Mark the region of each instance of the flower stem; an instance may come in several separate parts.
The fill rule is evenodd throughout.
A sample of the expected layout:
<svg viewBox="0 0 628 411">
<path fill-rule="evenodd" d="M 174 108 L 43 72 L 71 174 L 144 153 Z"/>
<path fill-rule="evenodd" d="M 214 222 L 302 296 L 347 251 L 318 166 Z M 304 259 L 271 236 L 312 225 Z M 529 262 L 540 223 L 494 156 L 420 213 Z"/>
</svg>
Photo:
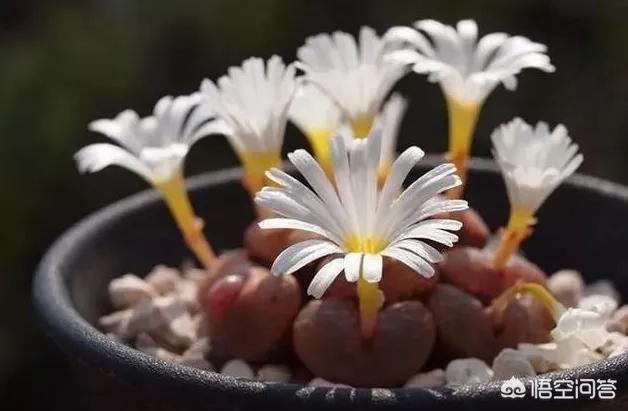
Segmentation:
<svg viewBox="0 0 628 411">
<path fill-rule="evenodd" d="M 178 172 L 170 179 L 158 185 L 157 186 L 172 214 L 178 226 L 182 233 L 187 245 L 201 263 L 206 270 L 209 270 L 215 258 L 215 254 L 206 239 L 202 231 L 203 225 L 202 220 L 195 215 L 187 194 L 184 181 L 182 174 Z"/>
<path fill-rule="evenodd" d="M 450 97 L 446 97 L 449 121 L 449 147 L 448 158 L 456 167 L 459 175 L 462 181 L 461 185 L 450 190 L 448 196 L 453 199 L 461 198 L 463 193 L 467 175 L 467 165 L 476 124 L 481 107 L 481 103 L 474 104 L 462 103 Z"/>
<path fill-rule="evenodd" d="M 260 191 L 268 182 L 265 173 L 272 168 L 281 168 L 281 157 L 280 150 L 274 150 L 266 152 L 259 152 L 247 151 L 240 153 L 240 157 L 244 170 L 244 176 L 242 182 L 244 186 L 247 190 L 252 200 L 255 198 L 256 193 Z M 261 207 L 256 207 L 257 217 L 264 218 L 270 216 L 270 211 L 266 210 Z"/>
<path fill-rule="evenodd" d="M 383 299 L 377 283 L 369 283 L 360 276 L 357 285 L 357 292 L 359 301 L 360 323 L 361 332 L 364 339 L 368 340 L 373 337 L 376 329 L 378 312 L 383 304 Z"/>
<path fill-rule="evenodd" d="M 492 302 L 492 306 L 499 311 L 503 311 L 511 300 L 515 298 L 520 294 L 525 293 L 532 295 L 543 305 L 552 316 L 556 323 L 565 309 L 549 292 L 546 288 L 539 284 L 533 283 L 528 283 L 519 281 L 504 292 Z"/>
<path fill-rule="evenodd" d="M 501 236 L 501 239 L 494 256 L 494 266 L 498 271 L 504 268 L 510 256 L 517 251 L 521 243 L 529 234 L 529 227 L 532 220 L 532 214 L 526 210 L 514 209 L 511 212 L 508 224 Z"/>
</svg>

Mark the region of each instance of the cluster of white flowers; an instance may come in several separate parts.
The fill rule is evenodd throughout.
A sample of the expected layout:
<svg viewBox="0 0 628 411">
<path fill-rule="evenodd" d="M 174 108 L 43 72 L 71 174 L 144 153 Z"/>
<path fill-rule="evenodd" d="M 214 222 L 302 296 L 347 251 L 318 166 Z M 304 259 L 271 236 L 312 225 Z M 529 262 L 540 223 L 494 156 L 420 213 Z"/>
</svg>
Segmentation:
<svg viewBox="0 0 628 411">
<path fill-rule="evenodd" d="M 161 98 L 150 117 L 140 118 L 134 111 L 126 110 L 111 120 L 96 120 L 89 127 L 122 145 L 92 144 L 76 153 L 79 170 L 93 172 L 111 165 L 126 167 L 162 190 L 173 180 L 182 181 L 182 164 L 192 144 L 208 135 L 225 135 L 244 166 L 244 182 L 259 207 L 277 214 L 259 223 L 265 229 L 287 228 L 314 232 L 323 238 L 296 243 L 280 253 L 271 270 L 278 275 L 290 274 L 314 260 L 331 255 L 331 259 L 317 272 L 307 292 L 319 299 L 342 271 L 349 282 L 376 284 L 382 280 L 383 257 L 396 259 L 427 278 L 443 256 L 429 242 L 451 247 L 462 224 L 456 220 L 433 218 L 436 214 L 467 209 L 465 200 L 444 200 L 437 195 L 464 184 L 464 158 L 456 157 L 424 174 L 403 190 L 404 181 L 425 153 L 415 145 L 396 156 L 397 134 L 408 103 L 400 94 L 391 92 L 398 80 L 411 70 L 429 75 L 428 80 L 440 83 L 449 103 L 475 107 L 461 118 L 454 131 L 454 145 L 468 156 L 469 136 L 474 126 L 477 108 L 499 83 L 512 90 L 517 86 L 516 75 L 526 67 L 554 72 L 544 45 L 523 38 L 494 32 L 479 39 L 475 21 L 461 20 L 456 28 L 431 20 L 420 20 L 412 27 L 393 27 L 381 38 L 370 27 L 362 27 L 357 39 L 345 32 L 311 36 L 297 52 L 298 62 L 286 65 L 278 55 L 269 59 L 249 58 L 216 81 L 204 79 L 198 91 L 186 96 Z M 513 212 L 526 214 L 526 223 L 555 188 L 578 168 L 583 159 L 562 125 L 551 131 L 544 122 L 533 128 L 517 118 L 493 132 L 494 155 L 503 172 Z M 568 352 L 561 344 L 571 347 L 569 353 L 583 359 L 582 350 L 596 351 L 609 340 L 607 335 L 596 334 L 602 321 L 589 311 L 576 309 L 565 312 L 553 333 L 558 352 Z M 281 152 L 288 119 L 295 123 L 309 140 L 317 158 L 300 149 L 287 156 L 308 185 L 281 170 Z M 180 201 L 172 201 L 172 207 L 190 242 L 200 230 L 189 209 L 175 210 Z M 191 247 L 206 256 L 207 266 L 213 257 L 207 249 L 191 242 Z M 572 364 L 575 358 L 558 362 Z"/>
</svg>

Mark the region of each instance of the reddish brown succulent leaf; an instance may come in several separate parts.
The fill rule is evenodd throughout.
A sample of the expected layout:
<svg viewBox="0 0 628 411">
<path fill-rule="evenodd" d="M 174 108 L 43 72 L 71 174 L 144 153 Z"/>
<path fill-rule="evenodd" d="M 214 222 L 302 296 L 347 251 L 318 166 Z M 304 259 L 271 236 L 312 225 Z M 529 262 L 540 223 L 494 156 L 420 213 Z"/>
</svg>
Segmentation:
<svg viewBox="0 0 628 411">
<path fill-rule="evenodd" d="M 210 334 L 213 345 L 217 351 L 226 353 L 232 356 L 248 360 L 263 360 L 289 330 L 301 304 L 301 293 L 299 285 L 292 276 L 274 276 L 264 267 L 250 267 L 247 274 L 239 277 L 243 280 L 239 283 L 230 276 L 223 277 L 216 280 L 209 289 L 203 307 L 210 310 L 215 306 L 219 307 L 219 314 L 208 312 Z M 234 298 L 233 292 L 239 285 L 240 290 Z"/>
<path fill-rule="evenodd" d="M 439 270 L 442 278 L 445 282 L 450 283 L 461 289 L 486 301 L 496 297 L 519 280 L 541 284 L 545 284 L 545 274 L 540 268 L 523 257 L 519 255 L 512 256 L 503 270 L 496 270 L 493 266 L 493 254 L 488 251 L 470 247 L 457 247 L 445 253 L 443 262 L 439 263 Z"/>
<path fill-rule="evenodd" d="M 330 381 L 357 386 L 376 386 L 385 387 L 399 385 L 420 370 L 432 351 L 435 339 L 435 329 L 431 313 L 418 301 L 405 301 L 388 306 L 379 313 L 377 330 L 372 340 L 366 341 L 362 338 L 359 327 L 359 319 L 356 305 L 352 300 L 329 298 L 309 302 L 300 312 L 294 324 L 293 335 L 295 350 L 305 365 L 316 375 Z"/>
<path fill-rule="evenodd" d="M 496 329 L 499 348 L 515 348 L 520 343 L 524 342 L 537 344 L 547 342 L 551 339 L 549 333 L 555 325 L 552 315 L 548 312 L 547 308 L 533 296 L 529 295 L 524 295 L 511 301 L 502 311 L 498 311 L 491 306 L 488 311 L 492 318 L 494 328 Z"/>
<path fill-rule="evenodd" d="M 428 305 L 433 314 L 437 330 L 437 355 L 444 359 L 465 358 L 474 357 L 490 362 L 496 353 L 497 345 L 490 318 L 485 312 L 483 305 L 478 299 L 451 285 L 441 284 L 436 287 L 429 300 Z"/>
</svg>

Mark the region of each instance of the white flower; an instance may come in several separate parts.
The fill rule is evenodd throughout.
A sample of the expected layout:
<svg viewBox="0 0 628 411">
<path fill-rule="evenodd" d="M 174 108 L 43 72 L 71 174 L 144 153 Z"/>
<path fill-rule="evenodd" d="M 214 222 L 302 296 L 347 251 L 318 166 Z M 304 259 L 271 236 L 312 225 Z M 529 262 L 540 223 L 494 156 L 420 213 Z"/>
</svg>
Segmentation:
<svg viewBox="0 0 628 411">
<path fill-rule="evenodd" d="M 460 20 L 455 28 L 433 20 L 419 20 L 414 25 L 416 30 L 409 27 L 392 27 L 383 38 L 393 47 L 407 47 L 390 53 L 389 59 L 401 63 L 411 64 L 415 72 L 429 75 L 427 80 L 439 83 L 447 96 L 459 102 L 474 105 L 481 103 L 500 82 L 509 90 L 516 90 L 517 82 L 516 76 L 523 68 L 535 68 L 552 73 L 555 69 L 547 55 L 545 45 L 533 42 L 523 36 L 510 36 L 504 33 L 493 33 L 486 35 L 478 40 L 478 29 L 474 20 Z"/>
<path fill-rule="evenodd" d="M 287 156 L 311 187 L 311 189 L 284 172 L 273 168 L 267 175 L 278 187 L 265 187 L 256 197 L 257 204 L 275 211 L 280 217 L 263 220 L 260 224 L 263 229 L 284 228 L 304 230 L 321 235 L 325 239 L 304 241 L 289 247 L 278 256 L 271 269 L 274 274 L 290 274 L 314 260 L 330 255 L 335 257 L 318 271 L 308 288 L 308 293 L 319 299 L 343 269 L 348 282 L 356 282 L 361 276 L 368 284 L 381 281 L 383 256 L 397 259 L 425 277 L 433 276 L 434 270 L 430 264 L 440 261 L 442 256 L 436 249 L 421 240 L 429 240 L 451 247 L 459 238 L 447 230 L 459 230 L 462 224 L 455 220 L 427 219 L 441 212 L 466 209 L 467 202 L 459 200 L 430 201 L 438 194 L 461 183 L 452 164 L 443 164 L 424 174 L 399 195 L 404 179 L 425 153 L 417 147 L 410 147 L 395 161 L 381 191 L 378 193 L 377 168 L 380 158 L 381 135 L 374 133 L 365 140 L 353 140 L 348 146 L 341 135 L 333 137 L 331 146 L 335 187 L 312 156 L 302 149 Z"/>
<path fill-rule="evenodd" d="M 396 150 L 398 138 L 399 129 L 408 105 L 408 100 L 398 93 L 393 93 L 386 102 L 374 121 L 373 129 L 381 133 L 382 137 L 380 164 L 380 171 L 384 176 L 395 159 L 397 154 Z M 345 141 L 348 145 L 356 137 L 350 127 L 346 127 L 343 125 L 338 130 L 341 135 L 345 137 Z"/>
<path fill-rule="evenodd" d="M 341 112 L 338 106 L 316 86 L 309 84 L 304 84 L 298 88 L 289 110 L 289 119 L 308 137 L 319 134 L 325 134 L 328 140 L 338 127 L 341 119 Z"/>
<path fill-rule="evenodd" d="M 546 123 L 540 122 L 533 128 L 518 117 L 510 122 L 503 125 L 495 130 L 491 136 L 494 148 L 493 154 L 501 169 L 503 174 L 512 209 L 523 210 L 531 215 L 535 212 L 558 185 L 578 168 L 584 157 L 578 153 L 578 146 L 570 139 L 564 126 L 558 125 L 551 133 Z"/>
<path fill-rule="evenodd" d="M 103 134 L 119 143 L 122 147 L 113 144 L 101 143 L 89 145 L 78 151 L 75 156 L 80 172 L 95 172 L 111 165 L 117 165 L 128 169 L 138 174 L 151 183 L 156 185 L 168 180 L 181 171 L 183 161 L 191 146 L 199 139 L 210 134 L 222 133 L 225 129 L 220 122 L 212 121 L 211 115 L 199 109 L 202 98 L 196 93 L 188 96 L 180 96 L 175 98 L 168 96 L 161 98 L 154 107 L 153 115 L 141 119 L 134 110 L 125 110 L 112 119 L 101 119 L 89 123 L 89 129 Z"/>
<path fill-rule="evenodd" d="M 289 108 L 295 89 L 295 70 L 293 65 L 285 66 L 279 56 L 273 56 L 265 63 L 261 58 L 250 58 L 244 61 L 240 67 L 230 67 L 227 74 L 219 79 L 216 86 L 210 79 L 203 80 L 200 90 L 206 100 L 208 110 L 217 114 L 224 122 L 229 130 L 225 134 L 240 157 L 246 153 L 258 153 L 279 152 L 282 147 Z"/>
<path fill-rule="evenodd" d="M 381 127 L 382 139 L 382 149 L 380 161 L 380 168 L 388 168 L 393 162 L 396 156 L 396 151 L 399 129 L 407 108 L 407 99 L 395 92 L 385 104 L 375 123 L 375 127 Z"/>
<path fill-rule="evenodd" d="M 407 64 L 385 60 L 385 42 L 369 27 L 361 27 L 358 43 L 349 33 L 337 32 L 330 34 L 321 34 L 307 38 L 305 45 L 298 49 L 297 54 L 300 61 L 299 66 L 305 73 L 305 79 L 315 84 L 331 97 L 343 111 L 359 137 L 366 137 L 376 115 L 379 111 L 384 100 L 394 85 L 407 71 Z"/>
</svg>

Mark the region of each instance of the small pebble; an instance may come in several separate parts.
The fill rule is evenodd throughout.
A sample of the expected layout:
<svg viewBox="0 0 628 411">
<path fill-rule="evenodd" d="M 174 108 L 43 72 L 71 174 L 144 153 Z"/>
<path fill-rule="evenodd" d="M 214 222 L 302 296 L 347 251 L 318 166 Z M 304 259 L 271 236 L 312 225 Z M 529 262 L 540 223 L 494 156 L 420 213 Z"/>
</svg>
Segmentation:
<svg viewBox="0 0 628 411">
<path fill-rule="evenodd" d="M 147 332 L 155 329 L 163 325 L 163 322 L 159 315 L 157 315 L 157 310 L 155 309 L 154 302 L 150 300 L 146 300 L 135 306 L 129 319 L 119 331 L 120 336 L 124 338 L 128 338 L 136 335 L 141 332 Z"/>
<path fill-rule="evenodd" d="M 131 317 L 121 335 L 127 337 L 136 335 L 140 332 L 147 332 L 166 327 L 175 319 L 187 313 L 185 305 L 174 296 L 168 295 L 149 300 L 143 301 L 133 308 Z"/>
<path fill-rule="evenodd" d="M 608 332 L 607 340 L 603 346 L 599 348 L 599 352 L 606 356 L 610 356 L 610 354 L 614 353 L 617 355 L 625 350 L 628 346 L 628 338 L 623 333 L 615 332 Z"/>
<path fill-rule="evenodd" d="M 176 292 L 178 299 L 186 305 L 188 310 L 194 313 L 199 312 L 200 308 L 198 300 L 198 285 L 195 281 L 189 280 L 182 280 L 177 283 Z"/>
<path fill-rule="evenodd" d="M 188 366 L 205 370 L 214 370 L 213 366 L 206 358 L 211 348 L 210 340 L 205 337 L 194 342 L 181 356 L 179 363 Z"/>
<path fill-rule="evenodd" d="M 557 348 L 554 342 L 542 344 L 533 344 L 523 343 L 518 345 L 518 351 L 524 354 L 533 367 L 536 373 L 539 374 L 545 373 L 559 368 L 559 365 L 551 358 L 554 357 L 553 353 Z"/>
<path fill-rule="evenodd" d="M 170 294 L 168 295 L 156 298 L 152 301 L 155 311 L 155 315 L 159 316 L 163 322 L 168 322 L 183 315 L 183 314 L 187 313 L 186 305 L 184 303 L 177 295 Z"/>
<path fill-rule="evenodd" d="M 493 379 L 508 379 L 512 377 L 536 376 L 534 368 L 524 353 L 510 348 L 506 348 L 499 353 L 494 360 L 492 368 L 494 374 Z"/>
<path fill-rule="evenodd" d="M 585 287 L 584 292 L 584 296 L 595 295 L 605 295 L 613 299 L 619 304 L 621 300 L 621 296 L 613 284 L 608 280 L 599 280 Z"/>
<path fill-rule="evenodd" d="M 203 269 L 192 267 L 185 270 L 184 278 L 193 282 L 199 284 L 207 279 L 208 275 L 207 271 Z"/>
<path fill-rule="evenodd" d="M 613 358 L 617 356 L 621 355 L 627 352 L 628 352 L 628 338 L 624 338 L 620 343 L 615 346 L 613 350 L 609 353 L 608 358 Z"/>
<path fill-rule="evenodd" d="M 441 369 L 435 369 L 425 373 L 418 374 L 409 379 L 404 386 L 406 388 L 417 387 L 424 388 L 428 388 L 440 386 L 445 385 L 446 381 L 445 371 Z"/>
<path fill-rule="evenodd" d="M 181 280 L 178 270 L 162 265 L 158 265 L 145 277 L 145 281 L 150 285 L 161 295 L 174 291 L 178 282 Z"/>
<path fill-rule="evenodd" d="M 547 281 L 547 286 L 549 290 L 556 298 L 560 303 L 567 307 L 575 307 L 582 296 L 585 287 L 584 282 L 580 273 L 574 270 L 560 270 L 550 276 Z"/>
<path fill-rule="evenodd" d="M 115 279 L 110 282 L 108 289 L 113 306 L 119 309 L 129 308 L 143 301 L 149 300 L 156 296 L 156 292 L 153 287 L 142 279 L 132 274 L 128 274 Z"/>
<path fill-rule="evenodd" d="M 182 348 L 190 347 L 196 338 L 196 325 L 193 321 L 189 313 L 186 312 L 181 315 L 173 319 L 156 331 L 157 335 L 169 345 Z"/>
<path fill-rule="evenodd" d="M 221 374 L 229 375 L 229 376 L 242 378 L 253 379 L 254 375 L 252 368 L 244 361 L 240 359 L 234 359 L 229 361 L 225 364 L 221 370 Z"/>
<path fill-rule="evenodd" d="M 621 322 L 614 319 L 611 319 L 607 321 L 606 326 L 606 330 L 610 332 L 615 332 L 623 334 L 626 334 L 626 329 L 625 325 Z"/>
<path fill-rule="evenodd" d="M 206 357 L 211 350 L 211 343 L 208 337 L 204 337 L 197 340 L 192 344 L 189 347 L 183 354 L 183 356 L 193 356 Z"/>
<path fill-rule="evenodd" d="M 452 385 L 475 384 L 482 383 L 490 381 L 493 376 L 493 372 L 487 364 L 481 360 L 474 358 L 469 358 L 465 359 L 457 359 L 450 362 L 447 366 L 445 372 L 445 376 L 447 385 Z"/>
<path fill-rule="evenodd" d="M 608 331 L 616 331 L 621 332 L 624 334 L 628 334 L 628 305 L 624 305 L 617 310 L 612 314 L 611 321 L 608 322 L 613 322 L 617 324 L 617 329 Z"/>
<path fill-rule="evenodd" d="M 286 383 L 290 381 L 291 377 L 291 372 L 289 368 L 285 366 L 281 365 L 274 365 L 271 364 L 260 367 L 257 373 L 257 379 L 264 381 L 279 382 Z"/>
<path fill-rule="evenodd" d="M 179 362 L 180 358 L 179 355 L 161 347 L 151 336 L 145 333 L 140 333 L 137 337 L 135 343 L 135 348 L 147 354 L 163 360 L 175 362 Z"/>
<path fill-rule="evenodd" d="M 343 387 L 350 388 L 350 386 L 348 385 L 330 382 L 322 378 L 317 377 L 313 379 L 306 385 L 309 387 Z"/>
<path fill-rule="evenodd" d="M 582 309 L 592 311 L 597 313 L 607 318 L 611 316 L 613 312 L 618 308 L 617 300 L 607 295 L 601 294 L 592 294 L 582 298 L 578 303 L 578 307 Z"/>
<path fill-rule="evenodd" d="M 110 314 L 100 317 L 98 321 L 100 326 L 105 332 L 118 335 L 122 334 L 124 328 L 133 314 L 131 309 L 126 310 L 116 311 Z"/>
</svg>

